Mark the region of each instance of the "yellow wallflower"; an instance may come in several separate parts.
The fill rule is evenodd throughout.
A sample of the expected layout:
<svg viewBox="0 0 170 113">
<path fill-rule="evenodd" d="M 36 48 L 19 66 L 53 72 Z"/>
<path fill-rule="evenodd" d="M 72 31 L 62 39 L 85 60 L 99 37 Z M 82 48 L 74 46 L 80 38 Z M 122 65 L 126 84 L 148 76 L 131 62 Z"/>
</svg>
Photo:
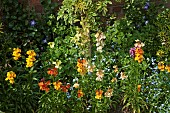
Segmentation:
<svg viewBox="0 0 170 113">
<path fill-rule="evenodd" d="M 55 82 L 53 82 L 54 87 L 56 90 L 60 90 L 61 88 L 62 83 L 59 81 Z"/>
<path fill-rule="evenodd" d="M 169 72 L 170 72 L 170 65 L 166 65 L 165 69 Z"/>
<path fill-rule="evenodd" d="M 139 54 L 135 54 L 135 60 L 137 60 L 140 64 L 142 62 L 144 58 L 143 59 L 143 55 Z"/>
<path fill-rule="evenodd" d="M 27 62 L 26 67 L 32 67 L 33 66 L 33 62 Z"/>
<path fill-rule="evenodd" d="M 13 54 L 12 55 L 14 60 L 18 60 L 21 56 L 20 51 L 21 53 L 21 49 L 17 48 L 13 48 Z"/>
<path fill-rule="evenodd" d="M 13 51 L 17 52 L 21 52 L 21 49 L 17 48 L 13 48 Z"/>
<path fill-rule="evenodd" d="M 10 83 L 13 84 L 14 82 L 14 78 L 16 78 L 16 76 L 15 72 L 11 71 L 9 72 L 7 72 L 7 78 L 5 80 L 7 81 L 8 79 Z"/>
<path fill-rule="evenodd" d="M 162 57 L 164 55 L 164 51 L 162 50 L 158 50 L 156 54 L 158 56 Z"/>
<path fill-rule="evenodd" d="M 28 58 L 26 58 L 26 62 L 32 62 L 36 60 L 35 57 L 31 56 L 28 56 Z"/>
<path fill-rule="evenodd" d="M 165 67 L 164 62 L 163 63 L 162 61 L 158 63 L 158 68 L 160 71 L 164 71 Z"/>
<path fill-rule="evenodd" d="M 28 54 L 30 56 L 36 56 L 36 54 L 34 50 L 30 50 L 25 53 Z"/>
<path fill-rule="evenodd" d="M 26 67 L 32 67 L 33 66 L 33 62 L 37 59 L 35 59 L 36 54 L 34 50 L 30 50 L 25 53 L 29 55 L 27 59 L 26 57 L 26 63 L 27 61 Z"/>
</svg>

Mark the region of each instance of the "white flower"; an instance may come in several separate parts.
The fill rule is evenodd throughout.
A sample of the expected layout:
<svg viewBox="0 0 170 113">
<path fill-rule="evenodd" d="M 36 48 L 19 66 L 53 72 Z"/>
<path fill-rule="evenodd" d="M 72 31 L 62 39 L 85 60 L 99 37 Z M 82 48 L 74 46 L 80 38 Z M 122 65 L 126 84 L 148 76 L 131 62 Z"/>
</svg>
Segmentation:
<svg viewBox="0 0 170 113">
<path fill-rule="evenodd" d="M 102 46 L 98 46 L 100 47 L 97 47 L 97 51 L 102 52 Z"/>
<path fill-rule="evenodd" d="M 127 77 L 124 73 L 124 72 L 119 73 L 121 74 L 120 80 L 121 79 L 123 80 L 127 78 Z"/>
</svg>

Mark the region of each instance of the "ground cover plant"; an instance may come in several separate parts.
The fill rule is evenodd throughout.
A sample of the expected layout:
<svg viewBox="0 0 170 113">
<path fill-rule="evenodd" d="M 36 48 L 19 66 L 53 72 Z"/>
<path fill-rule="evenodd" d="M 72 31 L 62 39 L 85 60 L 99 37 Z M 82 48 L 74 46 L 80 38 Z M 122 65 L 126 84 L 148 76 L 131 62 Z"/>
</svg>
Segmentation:
<svg viewBox="0 0 170 113">
<path fill-rule="evenodd" d="M 0 26 L 0 39 L 1 43 L 0 48 L 0 110 L 6 113 L 96 113 L 104 113 L 102 112 L 113 113 L 121 112 L 128 113 L 168 113 L 170 110 L 170 60 L 169 56 L 170 32 L 170 10 L 163 5 L 159 5 L 147 0 L 136 1 L 126 0 L 124 5 L 125 17 L 117 20 L 115 14 L 108 14 L 107 10 L 107 6 L 112 3 L 110 0 L 63 0 L 61 7 L 56 11 L 57 4 L 50 1 L 41 0 L 44 7 L 44 13 L 39 17 L 32 9 L 31 11 L 17 1 L 3 1 L 2 3 L 3 15 Z M 6 7 L 12 4 L 16 4 L 11 7 Z"/>
</svg>

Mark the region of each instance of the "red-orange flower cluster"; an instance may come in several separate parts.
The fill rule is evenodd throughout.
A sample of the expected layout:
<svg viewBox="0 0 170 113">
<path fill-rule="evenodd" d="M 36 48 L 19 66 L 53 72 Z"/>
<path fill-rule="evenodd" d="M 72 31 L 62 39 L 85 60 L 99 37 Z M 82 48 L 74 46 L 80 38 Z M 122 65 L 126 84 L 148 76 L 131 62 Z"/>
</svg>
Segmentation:
<svg viewBox="0 0 170 113">
<path fill-rule="evenodd" d="M 41 80 L 38 84 L 40 88 L 40 90 L 45 90 L 47 93 L 50 89 L 48 86 L 50 85 L 50 81 L 45 82 L 44 79 L 42 82 Z"/>
<path fill-rule="evenodd" d="M 64 92 L 68 92 L 69 87 L 70 89 L 70 84 L 66 84 L 68 85 L 63 85 L 61 86 L 61 90 Z"/>
<path fill-rule="evenodd" d="M 58 74 L 58 69 L 56 68 L 50 68 L 52 69 L 48 69 L 47 73 L 50 75 L 57 76 Z"/>
<path fill-rule="evenodd" d="M 83 97 L 84 93 L 83 94 L 82 90 L 78 90 L 77 95 L 78 93 L 78 98 L 79 98 Z"/>
<path fill-rule="evenodd" d="M 97 99 L 101 99 L 102 97 L 103 91 L 101 90 L 96 90 L 96 94 L 95 98 Z"/>
</svg>

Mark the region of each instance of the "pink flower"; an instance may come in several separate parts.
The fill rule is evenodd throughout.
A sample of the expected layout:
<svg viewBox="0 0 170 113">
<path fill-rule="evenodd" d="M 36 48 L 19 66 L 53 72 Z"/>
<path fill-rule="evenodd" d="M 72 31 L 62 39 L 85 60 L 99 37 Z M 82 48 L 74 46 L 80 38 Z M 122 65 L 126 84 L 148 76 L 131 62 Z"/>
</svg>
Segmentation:
<svg viewBox="0 0 170 113">
<path fill-rule="evenodd" d="M 130 49 L 129 52 L 130 56 L 134 58 L 135 56 L 135 52 L 136 48 L 134 47 Z"/>
</svg>

